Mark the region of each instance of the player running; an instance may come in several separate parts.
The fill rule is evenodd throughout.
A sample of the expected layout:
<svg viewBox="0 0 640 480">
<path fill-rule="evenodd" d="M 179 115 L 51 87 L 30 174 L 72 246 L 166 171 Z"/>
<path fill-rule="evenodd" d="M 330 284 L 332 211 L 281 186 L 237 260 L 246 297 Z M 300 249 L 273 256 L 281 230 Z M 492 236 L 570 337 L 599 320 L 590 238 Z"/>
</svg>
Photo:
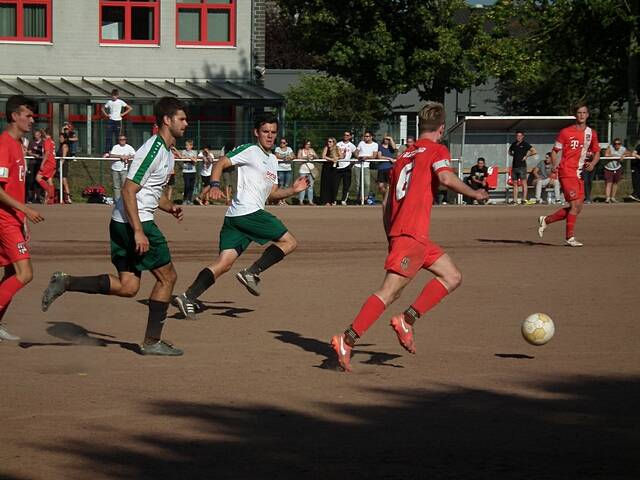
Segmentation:
<svg viewBox="0 0 640 480">
<path fill-rule="evenodd" d="M 258 142 L 240 146 L 220 158 L 213 169 L 210 184 L 201 194 L 212 200 L 226 198 L 220 187 L 220 179 L 224 169 L 234 166 L 238 166 L 238 182 L 236 195 L 226 213 L 219 239 L 219 255 L 213 263 L 201 271 L 186 292 L 176 297 L 176 304 L 187 319 L 195 319 L 198 306 L 198 299 L 220 276 L 229 271 L 235 262 L 252 241 L 261 245 L 272 242 L 258 259 L 248 268 L 237 273 L 236 277 L 252 295 L 260 295 L 260 274 L 281 260 L 296 249 L 297 241 L 280 220 L 264 209 L 266 200 L 275 202 L 285 199 L 307 189 L 310 183 L 306 177 L 300 177 L 289 188 L 278 188 L 277 159 L 271 151 L 278 131 L 278 120 L 271 116 L 257 119 L 253 133 Z"/>
<path fill-rule="evenodd" d="M 584 245 L 575 239 L 574 232 L 577 217 L 582 210 L 584 201 L 584 185 L 582 177 L 583 168 L 590 172 L 593 171 L 600 158 L 600 148 L 596 132 L 586 125 L 589 114 L 588 106 L 580 103 L 575 109 L 576 123 L 561 130 L 555 142 L 551 155 L 554 168 L 558 168 L 558 174 L 565 199 L 570 203 L 569 207 L 563 208 L 548 216 L 540 216 L 538 220 L 538 234 L 542 238 L 545 230 L 549 224 L 566 219 L 566 245 L 573 247 L 580 247 Z M 558 154 L 562 150 L 562 155 L 558 166 Z M 592 155 L 591 161 L 587 161 L 588 155 Z"/>
<path fill-rule="evenodd" d="M 460 285 L 462 276 L 450 257 L 436 244 L 429 239 L 429 229 L 433 192 L 437 190 L 439 184 L 479 201 L 489 199 L 486 190 L 474 190 L 458 179 L 451 168 L 449 151 L 446 147 L 438 143 L 444 133 L 445 117 L 444 107 L 441 103 L 428 102 L 419 113 L 419 139 L 398 158 L 390 174 L 388 191 L 383 202 L 383 223 L 389 242 L 389 252 L 385 262 L 386 273 L 382 286 L 367 299 L 352 324 L 343 334 L 334 336 L 331 341 L 340 366 L 347 372 L 351 371 L 350 358 L 355 343 L 382 314 L 389 305 L 399 298 L 402 291 L 422 268 L 429 270 L 436 277 L 428 282 L 414 303 L 402 313 L 391 318 L 391 325 L 402 347 L 411 353 L 416 352 L 413 334 L 414 322 Z"/>
<path fill-rule="evenodd" d="M 162 340 L 161 335 L 172 293 L 177 278 L 166 239 L 153 220 L 156 208 L 171 214 L 181 222 L 183 216 L 181 208 L 176 207 L 163 191 L 173 169 L 174 159 L 171 149 L 177 138 L 182 137 L 188 124 L 184 104 L 175 98 L 165 97 L 158 101 L 154 107 L 154 112 L 159 128 L 158 134 L 153 136 L 137 151 L 129 169 L 120 199 L 116 202 L 109 227 L 111 244 L 111 258 L 119 277 L 107 274 L 87 277 L 74 277 L 62 272 L 55 272 L 42 296 L 42 310 L 47 311 L 56 298 L 68 291 L 127 297 L 133 297 L 139 290 L 142 270 L 150 270 L 157 280 L 150 294 L 148 320 L 144 340 L 140 350 L 143 355 L 164 355 L 173 356 L 182 355 L 183 351 Z"/>
<path fill-rule="evenodd" d="M 7 331 L 2 322 L 11 301 L 17 292 L 32 280 L 33 272 L 28 245 L 29 238 L 26 218 L 34 224 L 45 220 L 38 212 L 25 205 L 25 180 L 27 172 L 21 138 L 31 130 L 34 120 L 35 102 L 21 95 L 9 97 L 6 104 L 6 118 L 8 123 L 4 131 L 0 136 L 0 263 L 4 268 L 4 275 L 0 283 L 0 340 L 19 340 L 19 338 Z"/>
</svg>

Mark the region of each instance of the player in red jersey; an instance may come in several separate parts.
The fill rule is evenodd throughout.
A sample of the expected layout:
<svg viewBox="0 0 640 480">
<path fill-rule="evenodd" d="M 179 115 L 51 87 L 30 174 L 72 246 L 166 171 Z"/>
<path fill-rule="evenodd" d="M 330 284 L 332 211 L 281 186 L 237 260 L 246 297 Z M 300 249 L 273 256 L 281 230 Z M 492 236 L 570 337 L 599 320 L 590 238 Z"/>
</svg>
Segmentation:
<svg viewBox="0 0 640 480">
<path fill-rule="evenodd" d="M 399 298 L 402 291 L 411 281 L 420 269 L 427 269 L 436 276 L 428 282 L 418 297 L 408 309 L 391 319 L 391 325 L 401 345 L 411 353 L 415 353 L 413 326 L 416 321 L 460 285 L 462 276 L 450 257 L 436 244 L 429 239 L 430 217 L 434 194 L 439 184 L 479 201 L 489 199 L 486 190 L 474 190 L 465 184 L 454 174 L 450 164 L 450 153 L 446 147 L 438 143 L 444 133 L 445 113 L 442 104 L 430 102 L 419 113 L 419 139 L 397 159 L 389 177 L 389 189 L 383 201 L 383 223 L 389 242 L 389 252 L 385 262 L 386 273 L 382 286 L 367 299 L 353 322 L 343 334 L 334 336 L 331 341 L 332 347 L 343 370 L 350 371 L 350 358 L 354 344 L 382 314 L 389 305 Z"/>
<path fill-rule="evenodd" d="M 0 340 L 20 340 L 3 327 L 2 320 L 14 295 L 32 279 L 33 274 L 28 247 L 28 238 L 25 218 L 34 223 L 42 222 L 43 218 L 38 212 L 25 205 L 25 187 L 26 167 L 21 140 L 22 136 L 30 131 L 33 123 L 33 114 L 36 104 L 31 100 L 22 96 L 12 96 L 7 100 L 6 109 L 7 128 L 0 136 L 0 265 L 4 267 L 4 276 L 0 282 Z"/>
<path fill-rule="evenodd" d="M 46 203 L 51 204 L 55 203 L 55 187 L 53 181 L 56 171 L 55 148 L 55 144 L 51 136 L 51 131 L 48 127 L 43 130 L 44 142 L 44 157 L 39 171 L 36 176 L 36 180 L 46 193 Z"/>
<path fill-rule="evenodd" d="M 584 198 L 584 186 L 582 176 L 583 169 L 592 172 L 600 158 L 600 148 L 596 132 L 586 125 L 589 114 L 589 108 L 583 104 L 578 104 L 575 109 L 576 123 L 561 130 L 557 138 L 551 154 L 553 165 L 558 168 L 558 174 L 565 199 L 571 206 L 563 208 L 548 216 L 540 216 L 538 220 L 538 234 L 542 238 L 547 225 L 562 220 L 566 220 L 566 246 L 579 247 L 584 245 L 575 239 L 574 232 L 577 217 L 583 208 Z M 561 159 L 558 166 L 558 154 L 561 150 Z"/>
</svg>

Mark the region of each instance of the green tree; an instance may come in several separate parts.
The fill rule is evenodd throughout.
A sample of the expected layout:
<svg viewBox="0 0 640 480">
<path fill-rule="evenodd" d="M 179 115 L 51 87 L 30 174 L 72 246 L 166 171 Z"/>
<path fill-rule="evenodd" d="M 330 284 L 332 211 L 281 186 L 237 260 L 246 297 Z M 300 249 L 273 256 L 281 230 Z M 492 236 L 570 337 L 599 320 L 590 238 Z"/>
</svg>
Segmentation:
<svg viewBox="0 0 640 480">
<path fill-rule="evenodd" d="M 471 8 L 462 0 L 278 0 L 282 11 L 295 21 L 295 34 L 303 48 L 314 55 L 319 66 L 330 74 L 340 76 L 348 80 L 358 89 L 376 94 L 389 104 L 396 95 L 416 88 L 422 99 L 443 101 L 445 93 L 454 89 L 463 90 L 469 86 L 482 84 L 488 76 L 490 63 L 483 58 L 484 46 L 491 38 L 485 32 L 484 10 Z"/>
<path fill-rule="evenodd" d="M 354 124 L 369 124 L 379 121 L 384 117 L 386 112 L 384 104 L 377 95 L 369 92 L 363 92 L 355 88 L 352 84 L 341 78 L 323 75 L 308 75 L 303 77 L 298 85 L 289 88 L 285 95 L 287 103 L 287 117 L 297 120 L 321 120 L 331 122 L 339 121 Z"/>
<path fill-rule="evenodd" d="M 503 35 L 503 46 L 508 43 L 513 47 L 513 54 L 529 64 L 528 75 L 520 76 L 516 70 L 505 69 L 499 77 L 499 100 L 505 113 L 534 114 L 565 114 L 576 101 L 587 101 L 600 122 L 604 122 L 611 111 L 621 109 L 626 99 L 630 101 L 630 113 L 635 119 L 635 129 L 637 133 L 638 52 L 637 31 L 640 26 L 638 11 L 638 0 L 557 0 L 553 1 L 521 0 L 516 2 L 504 0 L 497 3 L 488 15 Z"/>
</svg>

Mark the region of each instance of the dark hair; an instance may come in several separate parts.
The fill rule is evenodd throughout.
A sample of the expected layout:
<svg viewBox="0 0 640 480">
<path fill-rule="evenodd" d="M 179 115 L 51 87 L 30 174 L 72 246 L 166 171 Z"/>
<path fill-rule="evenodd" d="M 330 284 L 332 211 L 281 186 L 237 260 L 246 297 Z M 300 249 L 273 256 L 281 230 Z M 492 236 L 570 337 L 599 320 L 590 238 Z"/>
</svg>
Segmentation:
<svg viewBox="0 0 640 480">
<path fill-rule="evenodd" d="M 266 115 L 261 115 L 257 117 L 254 123 L 254 129 L 259 130 L 263 125 L 268 124 L 274 124 L 274 123 L 279 126 L 279 122 L 276 116 L 275 116 L 271 114 L 264 114 Z"/>
<path fill-rule="evenodd" d="M 411 139 L 412 140 L 415 142 L 416 140 L 415 136 L 411 135 L 410 135 L 406 138 L 405 142 Z"/>
<path fill-rule="evenodd" d="M 486 163 L 486 161 L 484 157 L 479 157 L 477 160 L 477 162 L 481 161 Z"/>
<path fill-rule="evenodd" d="M 118 89 L 114 89 L 111 91 L 111 95 L 119 96 L 119 91 Z"/>
<path fill-rule="evenodd" d="M 13 123 L 14 121 L 12 117 L 12 113 L 18 113 L 22 107 L 28 108 L 30 110 L 35 113 L 37 111 L 37 107 L 35 101 L 31 99 L 21 95 L 15 95 L 10 97 L 7 101 L 5 110 L 6 118 L 7 123 Z"/>
<path fill-rule="evenodd" d="M 524 135 L 524 131 L 520 130 L 516 130 L 515 134 L 518 135 L 516 134 L 520 134 Z"/>
<path fill-rule="evenodd" d="M 589 108 L 585 101 L 581 101 L 577 103 L 576 103 L 573 108 L 573 113 L 576 114 L 579 109 L 585 107 L 583 108 L 587 108 L 588 113 L 589 112 Z"/>
<path fill-rule="evenodd" d="M 371 135 L 372 139 L 374 135 L 373 135 L 372 131 L 368 130 L 365 130 L 364 133 L 364 135 Z"/>
<path fill-rule="evenodd" d="M 171 117 L 177 114 L 178 111 L 181 110 L 186 112 L 186 108 L 184 103 L 176 98 L 172 97 L 162 97 L 154 106 L 154 115 L 156 119 L 157 125 L 162 125 L 164 116 Z"/>
</svg>

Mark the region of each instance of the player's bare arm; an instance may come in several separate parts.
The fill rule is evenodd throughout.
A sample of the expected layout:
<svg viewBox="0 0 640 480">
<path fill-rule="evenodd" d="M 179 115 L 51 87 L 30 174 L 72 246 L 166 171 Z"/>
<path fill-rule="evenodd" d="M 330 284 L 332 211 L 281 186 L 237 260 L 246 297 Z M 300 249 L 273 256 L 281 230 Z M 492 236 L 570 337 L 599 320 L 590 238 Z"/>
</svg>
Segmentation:
<svg viewBox="0 0 640 480">
<path fill-rule="evenodd" d="M 277 201 L 285 199 L 305 190 L 309 187 L 310 183 L 309 179 L 306 177 L 298 177 L 291 187 L 285 188 L 280 188 L 275 184 L 268 198 L 269 201 Z"/>
<path fill-rule="evenodd" d="M 559 161 L 558 156 L 558 152 L 554 149 L 552 149 L 551 152 L 551 159 L 554 171 L 555 170 L 557 170 Z"/>
<path fill-rule="evenodd" d="M 42 217 L 40 213 L 24 204 L 16 200 L 6 193 L 2 184 L 0 184 L 0 203 L 9 207 L 17 211 L 24 213 L 26 217 L 33 223 L 39 223 L 44 221 L 44 217 Z"/>
<path fill-rule="evenodd" d="M 144 233 L 140 220 L 136 196 L 142 187 L 128 179 L 127 178 L 121 193 L 128 222 L 134 232 L 134 237 L 136 244 L 136 249 L 137 253 L 142 254 L 146 253 L 149 249 L 149 243 L 148 239 Z"/>
<path fill-rule="evenodd" d="M 201 197 L 210 201 L 222 199 L 226 199 L 226 196 L 220 188 L 220 180 L 223 170 L 232 166 L 231 160 L 226 156 L 222 156 L 214 165 L 210 179 L 210 185 L 206 187 L 201 193 Z"/>
<path fill-rule="evenodd" d="M 438 173 L 438 177 L 440 184 L 461 194 L 477 200 L 486 200 L 490 197 L 484 189 L 474 190 L 463 182 L 455 175 L 449 171 L 442 171 Z"/>
<path fill-rule="evenodd" d="M 183 212 L 181 207 L 176 206 L 170 198 L 166 194 L 166 190 L 160 198 L 158 206 L 159 209 L 170 214 L 175 217 L 178 221 L 182 221 L 184 216 Z"/>
</svg>

